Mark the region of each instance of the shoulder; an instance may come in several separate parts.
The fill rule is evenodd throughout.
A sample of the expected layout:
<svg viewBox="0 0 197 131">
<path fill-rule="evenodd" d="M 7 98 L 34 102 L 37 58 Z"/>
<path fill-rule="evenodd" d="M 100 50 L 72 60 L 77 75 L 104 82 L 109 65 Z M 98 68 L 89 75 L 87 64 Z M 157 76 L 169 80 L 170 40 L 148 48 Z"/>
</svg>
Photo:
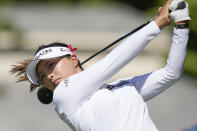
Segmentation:
<svg viewBox="0 0 197 131">
<path fill-rule="evenodd" d="M 55 89 L 53 92 L 53 101 L 54 103 L 58 103 L 62 101 L 64 96 L 65 96 L 65 93 L 68 87 L 69 79 L 66 79 L 64 80 L 60 83 L 59 84 Z"/>
<path fill-rule="evenodd" d="M 64 103 L 68 102 L 71 97 L 73 97 L 70 95 L 74 95 L 74 91 L 72 94 L 72 87 L 75 86 L 71 83 L 77 83 L 75 77 L 75 75 L 73 75 L 69 77 L 60 82 L 53 92 L 53 103 L 56 104 Z"/>
</svg>

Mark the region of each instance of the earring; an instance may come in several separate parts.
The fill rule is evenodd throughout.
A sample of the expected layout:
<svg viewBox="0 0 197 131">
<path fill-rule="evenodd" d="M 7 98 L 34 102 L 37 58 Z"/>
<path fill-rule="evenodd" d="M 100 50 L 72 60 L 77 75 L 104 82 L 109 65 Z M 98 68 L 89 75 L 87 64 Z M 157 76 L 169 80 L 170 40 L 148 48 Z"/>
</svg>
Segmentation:
<svg viewBox="0 0 197 131">
<path fill-rule="evenodd" d="M 37 92 L 37 96 L 40 102 L 44 104 L 50 104 L 53 100 L 53 92 L 47 88 L 45 87 L 40 87 Z"/>
</svg>

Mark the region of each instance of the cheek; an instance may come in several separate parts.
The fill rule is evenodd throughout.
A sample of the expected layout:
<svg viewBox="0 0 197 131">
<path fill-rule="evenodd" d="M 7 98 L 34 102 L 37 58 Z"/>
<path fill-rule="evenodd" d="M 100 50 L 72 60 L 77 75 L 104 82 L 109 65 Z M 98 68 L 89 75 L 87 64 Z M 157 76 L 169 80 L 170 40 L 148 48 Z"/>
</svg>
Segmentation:
<svg viewBox="0 0 197 131">
<path fill-rule="evenodd" d="M 76 72 L 73 64 L 72 61 L 64 60 L 65 61 L 61 61 L 56 64 L 54 71 L 54 73 L 60 76 L 61 77 L 66 78 L 72 75 Z"/>
</svg>

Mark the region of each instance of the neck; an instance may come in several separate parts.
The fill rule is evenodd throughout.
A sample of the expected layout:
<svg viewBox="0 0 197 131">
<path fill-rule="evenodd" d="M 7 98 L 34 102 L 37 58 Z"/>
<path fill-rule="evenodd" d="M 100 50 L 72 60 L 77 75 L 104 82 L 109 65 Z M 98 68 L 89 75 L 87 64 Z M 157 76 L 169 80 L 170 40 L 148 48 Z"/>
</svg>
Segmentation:
<svg viewBox="0 0 197 131">
<path fill-rule="evenodd" d="M 77 73 L 79 73 L 83 71 L 78 65 L 76 69 Z"/>
</svg>

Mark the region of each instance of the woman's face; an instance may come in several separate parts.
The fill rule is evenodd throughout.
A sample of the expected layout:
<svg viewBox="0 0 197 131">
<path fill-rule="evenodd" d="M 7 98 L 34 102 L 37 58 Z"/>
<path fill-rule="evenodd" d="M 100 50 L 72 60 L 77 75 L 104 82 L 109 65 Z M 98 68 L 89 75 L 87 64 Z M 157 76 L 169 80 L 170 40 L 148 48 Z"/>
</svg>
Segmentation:
<svg viewBox="0 0 197 131">
<path fill-rule="evenodd" d="M 36 71 L 39 78 L 44 85 L 49 89 L 53 91 L 58 84 L 63 80 L 72 75 L 82 71 L 79 67 L 78 65 L 78 61 L 76 57 L 77 56 L 72 56 L 69 58 L 64 57 L 58 58 L 56 58 L 48 60 L 43 60 L 37 65 L 37 69 Z"/>
</svg>

